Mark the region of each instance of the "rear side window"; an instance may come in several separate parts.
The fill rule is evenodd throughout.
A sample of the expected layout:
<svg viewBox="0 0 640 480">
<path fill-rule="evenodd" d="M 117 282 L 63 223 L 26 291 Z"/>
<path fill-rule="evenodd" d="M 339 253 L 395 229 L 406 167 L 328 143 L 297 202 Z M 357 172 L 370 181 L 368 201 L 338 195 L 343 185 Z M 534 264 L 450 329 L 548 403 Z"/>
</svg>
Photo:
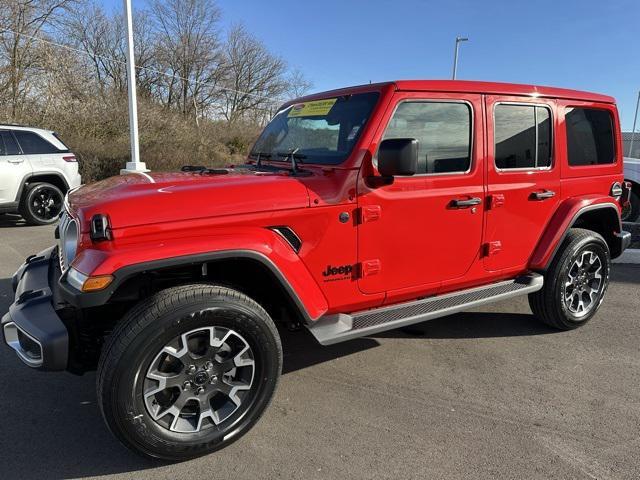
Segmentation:
<svg viewBox="0 0 640 480">
<path fill-rule="evenodd" d="M 494 128 L 495 148 L 495 164 L 498 169 L 547 168 L 551 166 L 552 156 L 552 134 L 550 110 L 546 107 L 531 105 L 499 104 L 495 108 L 495 124 Z"/>
<path fill-rule="evenodd" d="M 28 154 L 38 154 L 59 153 L 60 151 L 50 143 L 38 135 L 32 132 L 17 130 L 15 130 L 14 133 L 22 149 L 23 153 Z"/>
<path fill-rule="evenodd" d="M 469 170 L 471 159 L 471 109 L 467 103 L 411 101 L 399 104 L 385 132 L 383 139 L 404 138 L 415 138 L 419 141 L 418 174 L 461 173 Z"/>
<path fill-rule="evenodd" d="M 0 131 L 0 155 L 16 155 L 20 153 L 18 146 L 12 134 L 8 131 Z"/>
<path fill-rule="evenodd" d="M 569 165 L 578 166 L 605 164 L 611 164 L 615 162 L 615 151 L 613 121 L 612 115 L 608 110 L 573 107 L 566 110 L 565 117 L 567 136 L 568 159 Z"/>
</svg>

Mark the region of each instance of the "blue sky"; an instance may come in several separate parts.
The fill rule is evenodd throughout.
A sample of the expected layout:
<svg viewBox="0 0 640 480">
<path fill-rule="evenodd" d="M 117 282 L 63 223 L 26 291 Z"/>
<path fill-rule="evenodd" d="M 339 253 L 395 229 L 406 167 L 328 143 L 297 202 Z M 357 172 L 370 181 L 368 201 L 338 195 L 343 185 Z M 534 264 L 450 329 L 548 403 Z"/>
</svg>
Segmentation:
<svg viewBox="0 0 640 480">
<path fill-rule="evenodd" d="M 449 78 L 451 74 L 454 40 L 457 34 L 470 37 L 470 41 L 461 46 L 458 75 L 460 79 L 529 83 L 587 90 L 613 95 L 617 99 L 624 130 L 631 130 L 640 77 L 640 0 L 539 0 L 535 1 L 471 0 L 428 1 L 410 0 L 218 0 L 223 13 L 222 23 L 223 29 L 234 23 L 243 23 L 274 52 L 302 71 L 313 82 L 315 91 L 356 84 L 404 78 Z M 105 0 L 106 4 L 121 8 L 122 0 Z M 133 0 L 134 7 L 144 8 L 145 0 Z"/>
</svg>

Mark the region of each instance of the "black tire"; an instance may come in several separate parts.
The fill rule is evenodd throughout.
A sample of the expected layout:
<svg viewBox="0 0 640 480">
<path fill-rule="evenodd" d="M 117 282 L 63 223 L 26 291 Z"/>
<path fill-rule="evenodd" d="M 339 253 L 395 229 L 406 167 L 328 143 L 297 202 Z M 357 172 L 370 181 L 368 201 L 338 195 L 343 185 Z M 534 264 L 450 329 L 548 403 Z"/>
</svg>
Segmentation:
<svg viewBox="0 0 640 480">
<path fill-rule="evenodd" d="M 623 209 L 621 217 L 623 221 L 628 222 L 636 222 L 640 216 L 640 197 L 637 192 L 632 190 L 630 196 L 630 203 Z"/>
<path fill-rule="evenodd" d="M 282 347 L 276 326 L 265 310 L 250 298 L 232 289 L 206 284 L 196 284 L 166 289 L 139 303 L 119 323 L 104 345 L 97 372 L 97 396 L 103 417 L 110 430 L 124 445 L 146 456 L 172 461 L 183 460 L 209 453 L 224 447 L 241 437 L 257 422 L 269 404 L 277 385 L 282 367 Z M 204 418 L 200 409 L 184 417 L 167 414 L 160 419 L 154 419 L 149 409 L 148 389 L 149 373 L 156 362 L 172 362 L 176 359 L 169 355 L 158 361 L 167 345 L 177 336 L 215 326 L 211 332 L 230 330 L 242 337 L 248 345 L 254 364 L 251 368 L 251 385 L 244 395 L 240 406 L 222 422 L 215 426 L 212 418 Z M 177 421 L 191 425 L 198 421 L 198 431 L 171 431 Z M 181 397 L 186 388 L 162 390 Z M 236 372 L 244 370 L 236 364 L 237 357 L 228 356 L 227 361 L 232 361 Z M 217 397 L 206 398 L 212 411 Z M 219 358 L 216 352 L 213 357 L 206 353 L 200 358 Z M 182 375 L 186 374 L 187 365 L 178 368 Z M 215 349 L 210 340 L 204 349 Z M 216 389 L 206 381 L 203 388 Z M 158 405 L 154 395 L 150 405 Z M 160 423 L 166 418 L 171 425 Z M 224 378 L 221 373 L 219 386 Z"/>
<path fill-rule="evenodd" d="M 20 213 L 29 225 L 46 225 L 54 223 L 58 220 L 59 215 L 63 208 L 64 200 L 64 194 L 59 188 L 52 184 L 44 182 L 38 182 L 26 186 L 19 209 Z"/>
<path fill-rule="evenodd" d="M 544 275 L 544 285 L 542 289 L 529 295 L 529 304 L 534 315 L 543 322 L 555 328 L 566 330 L 574 329 L 588 322 L 595 314 L 599 308 L 605 295 L 608 284 L 611 264 L 609 248 L 602 236 L 595 232 L 583 229 L 573 228 L 569 232 Z M 597 279 L 587 280 L 591 276 L 588 271 L 575 276 L 575 266 L 582 257 L 589 263 L 589 258 L 594 259 L 593 255 L 597 256 L 593 269 L 599 265 L 601 269 L 599 273 L 601 282 L 597 283 Z M 573 311 L 575 305 L 586 298 L 589 302 L 582 312 Z M 597 292 L 593 294 L 593 301 L 588 293 L 580 294 L 581 288 L 595 290 L 597 284 Z M 578 286 L 571 285 L 567 287 L 566 283 L 573 278 L 581 276 L 585 279 L 577 278 Z M 570 293 L 573 300 L 566 298 Z M 574 274 L 570 277 L 570 271 Z"/>
</svg>

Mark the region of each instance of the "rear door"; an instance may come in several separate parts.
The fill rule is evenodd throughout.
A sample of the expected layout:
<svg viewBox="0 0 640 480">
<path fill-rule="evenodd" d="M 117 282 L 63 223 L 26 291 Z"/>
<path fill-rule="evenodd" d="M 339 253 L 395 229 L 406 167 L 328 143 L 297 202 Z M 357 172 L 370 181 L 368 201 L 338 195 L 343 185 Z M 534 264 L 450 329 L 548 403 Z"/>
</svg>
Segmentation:
<svg viewBox="0 0 640 480">
<path fill-rule="evenodd" d="M 393 138 L 416 138 L 419 143 L 419 170 L 416 175 L 395 177 L 393 183 L 386 185 L 373 185 L 364 178 L 360 178 L 358 199 L 361 215 L 358 230 L 358 251 L 361 273 L 358 280 L 361 291 L 367 293 L 388 292 L 388 299 L 405 293 L 409 296 L 414 292 L 428 292 L 444 281 L 463 277 L 478 257 L 483 225 L 483 136 L 474 134 L 474 129 L 482 128 L 482 105 L 480 95 L 413 92 L 402 92 L 397 94 L 385 115 L 376 141 Z M 467 201 L 467 205 L 454 206 L 457 201 Z"/>
<path fill-rule="evenodd" d="M 540 237 L 557 206 L 560 199 L 560 168 L 556 159 L 554 144 L 556 125 L 556 105 L 552 100 L 499 96 L 486 96 L 488 150 L 487 173 L 488 187 L 486 227 L 484 242 L 484 267 L 490 271 L 514 271 L 526 269 L 530 257 Z"/>
<path fill-rule="evenodd" d="M 24 178 L 30 174 L 32 170 L 28 157 L 22 154 L 16 141 L 11 131 L 6 129 L 0 129 L 0 204 L 4 204 L 19 201 L 17 195 Z"/>
<path fill-rule="evenodd" d="M 59 165 L 61 159 L 60 152 L 55 146 L 41 136 L 34 132 L 23 130 L 14 130 L 14 134 L 20 146 L 22 151 L 28 158 L 34 171 L 50 171 L 56 169 Z"/>
</svg>

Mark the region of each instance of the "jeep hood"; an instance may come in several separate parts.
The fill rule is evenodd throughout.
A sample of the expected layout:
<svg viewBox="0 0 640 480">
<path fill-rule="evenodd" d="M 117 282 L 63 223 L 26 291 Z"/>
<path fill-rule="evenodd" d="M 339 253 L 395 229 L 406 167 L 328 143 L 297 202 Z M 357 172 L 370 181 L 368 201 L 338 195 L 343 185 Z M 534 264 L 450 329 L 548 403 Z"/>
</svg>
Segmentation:
<svg viewBox="0 0 640 480">
<path fill-rule="evenodd" d="M 164 172 L 156 173 L 138 173 L 122 175 L 80 187 L 69 194 L 68 200 L 69 208 L 82 222 L 83 230 L 87 231 L 90 218 L 96 214 L 108 214 L 113 229 L 133 226 L 219 216 L 264 212 L 309 207 L 309 194 L 306 186 L 297 179 L 286 174 L 274 173 L 258 173 L 246 170 L 231 170 L 225 174 L 175 173 Z"/>
</svg>

